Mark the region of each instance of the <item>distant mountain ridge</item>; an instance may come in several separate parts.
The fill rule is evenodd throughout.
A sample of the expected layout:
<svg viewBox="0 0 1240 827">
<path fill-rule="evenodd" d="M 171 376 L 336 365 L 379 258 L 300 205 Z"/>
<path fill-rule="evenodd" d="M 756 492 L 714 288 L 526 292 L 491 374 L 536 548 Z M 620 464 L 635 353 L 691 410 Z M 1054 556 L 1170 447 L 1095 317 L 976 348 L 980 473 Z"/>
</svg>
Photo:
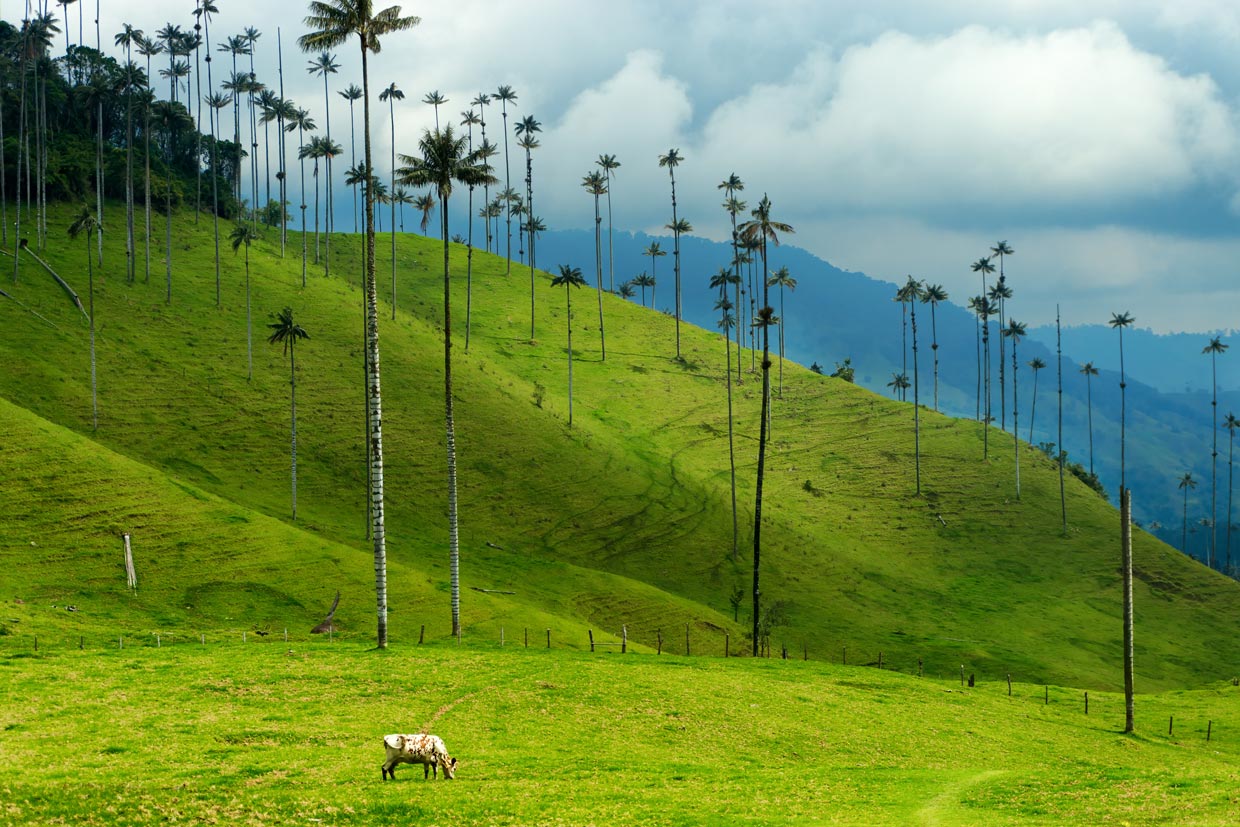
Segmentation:
<svg viewBox="0 0 1240 827">
<path fill-rule="evenodd" d="M 1186 470 L 1205 483 L 1189 501 L 1190 522 L 1209 515 L 1210 444 L 1209 361 L 1199 353 L 1210 334 L 1156 335 L 1145 329 L 1125 331 L 1125 365 L 1128 380 L 1127 477 L 1134 494 L 1134 517 L 1179 548 L 1182 500 L 1175 482 Z M 897 285 L 836 267 L 805 250 L 786 243 L 768 248 L 769 268 L 787 267 L 799 283 L 785 298 L 787 358 L 805 365 L 817 362 L 829 373 L 837 362 L 851 358 L 858 384 L 890 396 L 887 384 L 903 367 L 900 304 L 892 300 Z M 1064 442 L 1071 460 L 1089 468 L 1089 398 L 1092 394 L 1094 469 L 1115 502 L 1119 483 L 1119 409 L 1118 343 L 1114 331 L 1102 325 L 1063 329 Z M 973 314 L 956 303 L 963 297 L 952 296 L 935 311 L 940 360 L 939 410 L 969 419 L 977 415 L 977 324 Z M 1033 328 L 1018 346 L 1019 436 L 1035 445 L 1058 442 L 1054 327 Z M 716 293 L 708 287 L 710 277 L 732 260 L 731 245 L 688 235 L 681 238 L 683 315 L 688 321 L 709 329 L 717 328 Z M 616 231 L 615 236 L 615 286 L 651 269 L 651 259 L 641 253 L 654 240 L 669 254 L 657 260 L 656 307 L 671 313 L 674 281 L 671 237 Z M 550 269 L 561 262 L 577 265 L 592 285 L 595 277 L 593 233 L 569 230 L 548 232 L 538 240 L 538 265 Z M 917 306 L 921 403 L 933 407 L 933 364 L 929 305 Z M 998 427 L 1003 403 L 1007 402 L 1004 423 L 1011 432 L 1011 353 L 1005 341 L 1006 400 L 999 391 L 999 326 L 991 320 L 992 414 Z M 1220 414 L 1240 408 L 1240 354 L 1219 359 Z M 1226 431 L 1220 433 L 1219 536 L 1225 532 Z M 1028 361 L 1040 356 L 1048 367 L 1039 375 L 1035 428 L 1030 441 L 1030 416 L 1033 400 Z M 1091 360 L 1101 371 L 1088 388 L 1079 366 Z M 1010 307 L 1020 314 L 1019 280 Z M 608 287 L 607 252 L 604 240 L 604 286 Z M 772 288 L 772 302 L 778 310 L 778 289 Z M 1240 558 L 1240 542 L 1233 542 L 1233 556 Z M 1202 559 L 1201 541 L 1190 552 Z"/>
</svg>

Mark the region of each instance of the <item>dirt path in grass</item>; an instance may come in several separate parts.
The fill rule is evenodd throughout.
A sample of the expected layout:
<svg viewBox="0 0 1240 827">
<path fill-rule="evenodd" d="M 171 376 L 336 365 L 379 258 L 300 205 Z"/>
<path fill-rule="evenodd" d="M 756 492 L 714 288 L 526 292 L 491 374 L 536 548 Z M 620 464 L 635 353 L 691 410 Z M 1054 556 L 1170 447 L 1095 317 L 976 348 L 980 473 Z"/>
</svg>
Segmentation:
<svg viewBox="0 0 1240 827">
<path fill-rule="evenodd" d="M 980 785 L 1006 773 L 1006 770 L 988 770 L 959 780 L 949 784 L 916 813 L 916 823 L 930 827 L 937 827 L 946 823 L 957 823 L 950 815 L 958 804 L 961 793 L 972 787 Z M 948 821 L 944 821 L 944 816 L 948 816 Z"/>
</svg>

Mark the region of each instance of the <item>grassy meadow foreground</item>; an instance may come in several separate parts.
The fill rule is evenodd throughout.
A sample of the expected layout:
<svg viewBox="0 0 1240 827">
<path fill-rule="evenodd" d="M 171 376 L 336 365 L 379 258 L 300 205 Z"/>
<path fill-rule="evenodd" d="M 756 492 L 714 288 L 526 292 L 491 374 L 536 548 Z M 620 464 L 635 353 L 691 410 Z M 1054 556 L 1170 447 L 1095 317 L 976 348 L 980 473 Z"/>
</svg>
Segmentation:
<svg viewBox="0 0 1240 827">
<path fill-rule="evenodd" d="M 1226 683 L 1197 690 L 1138 697 L 1138 732 L 1122 736 L 1122 696 L 1092 692 L 1086 717 L 1080 690 L 1019 684 L 983 683 L 965 690 L 959 683 L 814 662 L 578 653 L 531 648 L 430 645 L 375 653 L 349 641 L 253 641 L 97 650 L 0 651 L 0 695 L 14 701 L 0 707 L 0 823 L 13 824 L 596 824 L 1128 824 L 1227 825 L 1240 821 L 1240 689 Z M 441 735 L 460 763 L 456 782 L 423 781 L 418 767 L 401 766 L 395 783 L 379 781 L 383 734 L 423 728 Z"/>
</svg>

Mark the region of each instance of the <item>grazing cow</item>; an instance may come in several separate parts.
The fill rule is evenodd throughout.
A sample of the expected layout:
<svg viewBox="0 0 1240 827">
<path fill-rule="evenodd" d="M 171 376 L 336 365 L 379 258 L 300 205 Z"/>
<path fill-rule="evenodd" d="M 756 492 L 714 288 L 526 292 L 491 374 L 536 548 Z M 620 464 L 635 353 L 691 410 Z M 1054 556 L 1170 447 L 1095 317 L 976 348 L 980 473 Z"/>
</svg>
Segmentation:
<svg viewBox="0 0 1240 827">
<path fill-rule="evenodd" d="M 453 779 L 457 760 L 449 756 L 443 741 L 438 736 L 427 734 L 393 734 L 385 736 L 386 759 L 382 767 L 383 780 L 390 778 L 394 781 L 394 767 L 401 763 L 422 764 L 424 768 L 424 779 L 433 772 L 437 778 L 438 768 L 444 769 L 445 779 Z"/>
</svg>

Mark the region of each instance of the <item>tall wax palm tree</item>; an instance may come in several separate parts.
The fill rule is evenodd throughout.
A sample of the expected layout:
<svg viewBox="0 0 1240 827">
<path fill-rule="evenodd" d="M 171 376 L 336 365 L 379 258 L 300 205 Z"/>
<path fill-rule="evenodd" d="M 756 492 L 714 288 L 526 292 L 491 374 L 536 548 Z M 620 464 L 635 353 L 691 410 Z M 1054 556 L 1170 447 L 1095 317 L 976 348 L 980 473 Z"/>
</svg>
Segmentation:
<svg viewBox="0 0 1240 827">
<path fill-rule="evenodd" d="M 948 300 L 948 293 L 941 284 L 927 284 L 921 295 L 921 302 L 930 304 L 932 323 L 932 351 L 934 359 L 933 373 L 934 385 L 934 409 L 938 412 L 938 385 L 939 365 L 937 335 L 936 313 L 937 303 Z"/>
<path fill-rule="evenodd" d="M 247 88 L 248 76 L 237 71 L 237 58 L 251 53 L 248 40 L 243 36 L 230 36 L 218 47 L 217 51 L 230 55 L 232 60 L 232 69 L 228 80 L 221 85 L 232 94 L 234 117 L 234 197 L 240 205 L 241 199 L 241 160 L 243 154 L 240 131 L 240 95 Z"/>
<path fill-rule="evenodd" d="M 337 93 L 348 102 L 350 114 L 350 168 L 357 167 L 356 150 L 355 123 L 355 103 L 362 97 L 362 89 L 355 84 L 350 84 L 343 90 Z M 359 229 L 358 200 L 357 196 L 358 190 L 354 186 L 353 191 L 353 206 L 354 234 L 358 233 Z"/>
<path fill-rule="evenodd" d="M 733 416 L 732 380 L 731 381 L 730 328 L 737 323 L 735 316 L 730 313 L 731 304 L 727 297 L 728 278 L 729 274 L 727 270 L 721 270 L 717 276 L 712 278 L 711 286 L 719 288 L 721 298 L 717 301 L 715 307 L 722 312 L 718 324 L 725 340 L 725 377 L 727 389 L 729 450 L 732 516 L 733 527 L 732 544 L 732 559 L 735 563 L 739 558 L 739 525 L 736 492 L 736 481 Z M 722 281 L 717 281 L 720 275 L 724 277 Z"/>
<path fill-rule="evenodd" d="M 735 306 L 738 316 L 743 308 L 741 296 L 742 280 L 740 271 L 741 263 L 737 225 L 737 216 L 746 210 L 746 203 L 736 198 L 736 193 L 744 190 L 744 183 L 734 172 L 716 187 L 723 190 L 725 195 L 724 208 L 729 214 L 731 222 L 732 264 L 735 277 Z M 739 385 L 742 381 L 741 372 L 741 326 L 738 322 L 736 326 L 737 346 L 736 380 Z"/>
<path fill-rule="evenodd" d="M 922 297 L 923 285 L 918 281 L 913 279 L 910 274 L 907 279 L 905 289 L 908 295 L 912 336 L 913 376 L 914 404 L 915 467 L 915 494 L 920 497 L 920 429 L 919 414 L 920 410 L 919 395 L 919 368 L 916 319 L 916 304 Z"/>
<path fill-rule="evenodd" d="M 1224 571 L 1232 576 L 1236 575 L 1232 565 L 1231 548 L 1233 488 L 1233 474 L 1234 440 L 1236 430 L 1240 427 L 1240 421 L 1233 413 L 1228 413 L 1223 420 L 1223 425 L 1229 432 L 1228 481 L 1227 512 L 1227 523 Z"/>
<path fill-rule="evenodd" d="M 289 123 L 297 117 L 297 108 L 294 103 L 286 98 L 281 97 L 277 105 L 277 122 L 279 161 L 279 171 L 278 176 L 280 193 L 279 198 L 281 207 L 280 216 L 281 225 L 280 229 L 281 259 L 286 255 L 288 214 L 287 147 L 286 138 Z"/>
<path fill-rule="evenodd" d="M 269 344 L 283 344 L 284 353 L 290 357 L 290 399 L 291 421 L 291 492 L 292 518 L 295 522 L 297 515 L 297 426 L 295 394 L 296 388 L 295 345 L 298 339 L 308 339 L 309 335 L 293 318 L 293 312 L 290 307 L 286 307 L 272 317 L 276 320 L 266 326 L 273 331 L 268 338 Z"/>
<path fill-rule="evenodd" d="M 540 123 L 531 116 L 527 116 L 516 124 L 515 133 L 519 138 L 518 145 L 525 151 L 526 159 L 526 194 L 528 207 L 532 211 L 532 150 L 540 146 L 535 134 L 541 131 Z M 531 233 L 530 240 L 531 322 L 531 341 L 535 340 L 535 268 L 533 260 L 533 238 Z M 598 233 L 596 224 L 596 251 Z M 600 318 L 601 316 L 601 298 L 600 300 Z"/>
<path fill-rule="evenodd" d="M 252 324 L 249 250 L 252 243 L 258 238 L 252 224 L 241 221 L 234 226 L 229 236 L 232 249 L 235 254 L 243 245 L 245 249 L 246 322 L 247 350 L 247 381 L 252 380 L 253 367 L 252 350 Z"/>
<path fill-rule="evenodd" d="M 510 163 L 508 150 L 507 105 L 511 104 L 516 106 L 517 95 L 509 85 L 501 85 L 491 98 L 501 103 L 503 122 L 505 170 L 505 192 L 511 192 Z M 506 249 L 507 265 L 506 275 L 511 275 L 511 200 L 506 197 L 507 245 Z M 531 333 L 531 339 L 535 338 Z"/>
<path fill-rule="evenodd" d="M 410 29 L 421 21 L 415 16 L 400 17 L 400 6 L 392 6 L 376 12 L 372 0 L 312 0 L 305 24 L 312 30 L 298 40 L 304 50 L 327 49 L 341 45 L 356 34 L 361 52 L 363 80 L 363 120 L 365 169 L 374 170 L 371 148 L 369 110 L 368 53 L 381 51 L 381 36 Z M 383 523 L 383 476 L 380 375 L 374 253 L 374 203 L 368 187 L 365 202 L 365 230 L 367 235 L 364 277 L 366 296 L 367 367 L 368 371 L 367 396 L 370 413 L 368 443 L 371 447 L 372 516 L 377 598 L 377 646 L 387 648 L 386 550 Z"/>
<path fill-rule="evenodd" d="M 666 227 L 672 230 L 674 243 L 673 255 L 674 261 L 674 282 L 675 304 L 676 334 L 676 358 L 681 359 L 680 334 L 681 302 L 680 278 L 679 221 L 677 215 L 677 204 L 674 172 L 676 168 L 683 159 L 677 148 L 672 148 L 665 154 L 659 156 L 659 166 L 668 169 L 671 185 L 672 221 Z"/>
<path fill-rule="evenodd" d="M 907 310 L 909 306 L 916 298 L 918 289 L 910 275 L 906 284 L 899 286 L 892 300 L 899 303 L 901 307 L 902 351 L 902 374 L 908 376 L 908 344 L 907 340 L 908 326 Z M 906 396 L 902 396 L 900 401 L 906 401 Z"/>
<path fill-rule="evenodd" d="M 982 369 L 983 379 L 983 403 L 984 415 L 982 420 L 985 425 L 983 430 L 984 438 L 984 459 L 988 457 L 988 433 L 991 420 L 990 363 L 989 332 L 989 316 L 991 311 L 986 284 L 986 277 L 988 273 L 993 273 L 995 269 L 989 257 L 984 257 L 973 263 L 970 268 L 975 272 L 980 273 L 982 281 L 982 290 L 980 294 L 982 301 L 979 305 L 982 336 L 983 365 Z"/>
<path fill-rule="evenodd" d="M 166 233 L 166 303 L 171 303 L 172 287 L 172 237 L 171 233 L 172 213 L 172 184 L 175 176 L 172 169 L 173 155 L 177 135 L 181 130 L 192 128 L 192 119 L 184 106 L 177 102 L 159 101 L 154 104 L 154 115 L 156 122 L 165 132 L 168 146 L 165 225 Z"/>
<path fill-rule="evenodd" d="M 114 39 L 114 45 L 125 48 L 126 58 L 124 74 L 124 88 L 126 103 L 126 252 L 127 259 L 126 280 L 133 284 L 136 274 L 136 259 L 134 223 L 133 150 L 134 131 L 133 126 L 133 93 L 145 83 L 145 79 L 132 61 L 132 48 L 139 44 L 143 35 L 143 31 L 127 23 Z"/>
<path fill-rule="evenodd" d="M 971 296 L 968 300 L 968 309 L 975 314 L 976 387 L 975 418 L 979 423 L 982 419 L 981 411 L 982 391 L 982 362 L 981 339 L 981 326 L 982 308 L 986 300 L 984 296 Z"/>
<path fill-rule="evenodd" d="M 280 118 L 279 98 L 275 91 L 265 87 L 258 92 L 256 103 L 259 110 L 259 123 L 263 126 L 264 134 L 264 156 L 265 200 L 263 206 L 271 203 L 270 146 L 270 124 Z"/>
<path fill-rule="evenodd" d="M 1120 314 L 1112 313 L 1112 318 L 1107 324 L 1118 331 L 1121 373 L 1120 388 L 1121 392 L 1121 495 L 1126 486 L 1126 465 L 1125 461 L 1126 441 L 1126 377 L 1124 369 L 1122 332 L 1124 328 L 1129 327 L 1135 322 L 1135 318 L 1127 312 Z"/>
<path fill-rule="evenodd" d="M 319 234 L 320 222 L 320 189 L 319 185 L 320 177 L 319 172 L 320 166 L 319 162 L 325 156 L 325 145 L 327 141 L 326 136 L 313 136 L 308 143 L 299 150 L 299 158 L 307 158 L 313 161 L 312 174 L 315 184 L 315 263 L 318 264 L 320 260 L 320 238 Z"/>
<path fill-rule="evenodd" d="M 642 305 L 646 307 L 646 287 L 655 287 L 655 282 L 654 278 L 645 272 L 643 272 L 633 279 L 631 283 L 641 289 L 641 297 Z"/>
<path fill-rule="evenodd" d="M 307 73 L 321 75 L 324 85 L 325 107 L 325 139 L 331 142 L 329 75 L 338 73 L 339 65 L 335 60 L 335 56 L 324 50 L 316 58 L 309 61 Z M 334 207 L 332 179 L 332 165 L 330 155 L 325 155 L 325 175 L 326 179 L 325 196 L 326 202 L 325 229 L 326 241 L 324 253 L 324 275 L 330 275 L 330 240 L 334 225 L 333 217 Z M 353 6 L 372 5 L 364 0 L 357 0 L 345 4 Z M 326 0 L 327 5 L 340 6 L 339 0 Z M 312 14 L 316 3 L 311 2 Z M 366 164 L 372 175 L 373 168 Z M 325 0 L 316 0 L 317 3 Z"/>
<path fill-rule="evenodd" d="M 380 102 L 389 102 L 389 111 L 391 134 L 391 191 L 395 192 L 395 173 L 396 167 L 394 109 L 394 101 L 403 100 L 405 96 L 393 81 L 389 86 L 381 91 L 379 96 Z M 391 198 L 390 203 L 391 215 L 391 276 L 392 320 L 396 318 L 396 201 Z"/>
<path fill-rule="evenodd" d="M 218 13 L 218 9 L 208 0 L 207 4 L 210 8 L 210 12 L 204 12 L 203 0 L 195 0 L 193 33 L 189 34 L 189 41 L 194 47 L 196 91 L 194 98 L 197 104 L 195 126 L 196 153 L 195 151 L 196 168 L 195 224 L 197 223 L 201 209 L 202 138 L 201 119 L 203 100 L 201 78 L 201 48 L 204 44 L 203 35 L 204 27 L 203 14 Z M 209 45 L 207 43 L 208 61 L 210 60 Z M 210 83 L 207 90 L 210 91 Z"/>
<path fill-rule="evenodd" d="M 1216 363 L 1217 357 L 1228 349 L 1229 345 L 1223 344 L 1220 337 L 1212 337 L 1201 352 L 1211 357 L 1212 393 L 1211 411 L 1212 439 L 1211 508 L 1211 528 L 1210 551 L 1207 564 L 1212 568 L 1217 567 L 1217 529 L 1216 525 L 1217 515 L 1217 462 L 1218 452 L 1217 385 Z"/>
<path fill-rule="evenodd" d="M 615 287 L 614 280 L 614 269 L 613 216 L 610 189 L 615 172 L 621 165 L 614 154 L 600 154 L 596 163 L 603 171 L 606 179 L 607 191 L 608 233 L 609 279 L 609 289 L 614 291 Z"/>
<path fill-rule="evenodd" d="M 797 284 L 797 280 L 791 276 L 787 267 L 783 265 L 770 277 L 769 284 L 779 286 L 780 298 L 780 316 L 781 322 L 779 330 L 779 348 L 780 366 L 778 384 L 778 395 L 782 399 L 782 384 L 783 364 L 785 356 L 785 342 L 784 342 L 787 319 L 784 307 L 784 289 L 795 291 Z"/>
<path fill-rule="evenodd" d="M 753 632 L 752 636 L 753 654 L 757 657 L 760 638 L 759 632 L 760 612 L 760 567 L 762 500 L 770 400 L 770 369 L 769 326 L 773 321 L 773 311 L 769 303 L 769 286 L 763 277 L 763 307 L 759 313 L 759 320 L 762 324 L 763 352 L 763 385 L 758 458 L 756 478 L 756 492 L 754 522 L 753 586 L 752 592 L 753 608 Z M 757 208 L 751 212 L 752 218 L 738 228 L 741 238 L 761 242 L 762 274 L 767 273 L 767 248 L 768 242 L 779 246 L 779 233 L 790 233 L 795 232 L 790 225 L 774 220 L 771 216 L 771 201 L 764 195 Z"/>
<path fill-rule="evenodd" d="M 636 294 L 633 283 L 630 281 L 621 282 L 620 290 L 619 288 L 618 293 L 622 298 L 628 299 L 632 299 Z"/>
<path fill-rule="evenodd" d="M 1056 308 L 1056 347 L 1057 409 L 1057 440 L 1059 447 L 1057 458 L 1061 504 L 1062 532 L 1067 536 L 1066 495 L 1064 467 L 1067 453 L 1064 449 L 1063 420 L 1063 369 L 1062 336 L 1060 309 L 1057 303 Z"/>
<path fill-rule="evenodd" d="M 438 110 L 439 106 L 448 102 L 448 99 L 437 90 L 426 94 L 421 101 L 424 103 L 433 106 L 435 115 L 435 130 L 439 132 L 439 126 Z"/>
<path fill-rule="evenodd" d="M 453 635 L 460 637 L 459 551 L 457 515 L 457 478 L 451 354 L 451 322 L 449 252 L 449 200 L 454 184 L 475 185 L 492 178 L 489 166 L 474 153 L 469 153 L 466 136 L 457 136 L 450 125 L 441 130 L 426 131 L 419 143 L 420 156 L 400 156 L 408 166 L 401 169 L 401 182 L 409 185 L 432 187 L 439 197 L 444 279 L 444 321 L 445 409 L 448 486 L 449 543 Z"/>
<path fill-rule="evenodd" d="M 1019 339 L 1026 335 L 1026 325 L 1009 318 L 1007 327 L 1002 330 L 1002 336 L 1012 340 L 1012 373 L 1013 397 L 1013 436 L 1015 463 L 1015 475 L 1016 499 L 1020 500 L 1020 479 L 1018 422 L 1017 377 L 1017 347 Z"/>
<path fill-rule="evenodd" d="M 211 93 L 206 100 L 209 116 L 209 124 L 212 131 L 211 155 L 212 207 L 216 296 L 216 307 L 220 307 L 221 297 L 221 276 L 219 238 L 218 163 L 218 127 L 219 113 L 230 104 L 230 98 L 222 93 Z"/>
<path fill-rule="evenodd" d="M 95 340 L 96 327 L 95 322 L 94 295 L 93 264 L 91 254 L 91 243 L 93 234 L 99 230 L 99 221 L 84 204 L 79 213 L 68 229 L 68 234 L 71 239 L 75 239 L 84 234 L 86 238 L 86 258 L 88 265 L 89 292 L 90 358 L 92 409 L 92 429 L 97 431 L 98 425 L 97 383 Z"/>
<path fill-rule="evenodd" d="M 255 110 L 256 98 L 266 86 L 257 80 L 255 71 L 254 60 L 257 40 L 261 37 L 261 33 L 254 27 L 246 27 L 242 33 L 248 45 L 247 54 L 249 58 L 250 68 L 247 78 L 246 90 L 250 122 L 250 166 L 252 201 L 254 209 L 252 216 L 252 223 L 256 229 L 260 207 L 258 191 L 258 149 Z"/>
<path fill-rule="evenodd" d="M 1080 369 L 1080 373 L 1085 375 L 1087 383 L 1087 398 L 1088 436 L 1090 456 L 1090 476 L 1094 475 L 1092 430 L 1092 388 L 1091 377 L 1099 375 L 1099 371 L 1090 360 L 1084 364 Z"/>
<path fill-rule="evenodd" d="M 413 203 L 413 197 L 407 188 L 400 186 L 396 186 L 391 196 L 392 203 L 399 206 L 400 224 L 400 232 L 405 233 L 404 210 L 405 206 L 411 206 Z"/>
<path fill-rule="evenodd" d="M 901 400 L 905 392 L 911 385 L 906 374 L 893 372 L 891 381 L 887 382 L 887 387 L 891 388 L 893 392 L 893 398 L 897 400 Z"/>
<path fill-rule="evenodd" d="M 1004 330 L 1005 306 L 1006 300 L 1012 297 L 1013 293 L 1002 279 L 992 285 L 989 292 L 989 297 L 998 314 L 998 330 Z M 1004 372 L 1005 357 L 1004 350 L 1004 342 L 1001 335 L 999 343 L 999 375 L 1001 410 L 1000 422 L 1002 430 L 1006 430 L 1006 386 Z"/>
<path fill-rule="evenodd" d="M 666 256 L 667 252 L 661 249 L 660 242 L 656 241 L 652 241 L 643 251 L 643 255 L 651 257 L 651 277 L 650 285 L 652 289 L 651 302 L 651 307 L 655 308 L 655 286 L 657 279 L 657 258 Z"/>
<path fill-rule="evenodd" d="M 580 287 L 586 284 L 579 268 L 566 265 L 559 265 L 559 276 L 553 277 L 550 287 L 564 286 L 566 290 L 566 322 L 568 342 L 567 348 L 568 358 L 568 427 L 572 428 L 573 414 L 572 348 L 571 335 L 572 322 L 571 301 L 571 287 Z"/>
<path fill-rule="evenodd" d="M 140 55 L 146 57 L 146 75 L 149 85 L 138 95 L 138 102 L 144 114 L 144 158 L 145 168 L 144 189 L 145 211 L 145 270 L 144 283 L 149 283 L 150 275 L 150 241 L 152 232 L 151 209 L 151 120 L 154 95 L 149 84 L 151 58 L 163 52 L 163 46 L 152 38 L 141 37 L 137 49 Z"/>
<path fill-rule="evenodd" d="M 304 133 L 315 129 L 316 125 L 306 109 L 298 108 L 284 129 L 291 132 L 295 128 L 298 132 L 298 156 L 300 168 L 300 185 L 299 194 L 302 234 L 302 264 L 301 269 L 302 287 L 306 287 L 306 275 L 308 251 L 308 238 L 306 218 L 307 207 L 305 193 L 305 160 L 309 155 Z"/>
<path fill-rule="evenodd" d="M 593 196 L 594 204 L 594 229 L 596 269 L 596 286 L 597 290 L 602 361 L 606 358 L 603 310 L 601 297 L 602 291 L 601 224 L 600 203 L 600 197 L 607 192 L 606 177 L 602 172 L 592 171 L 583 178 L 583 187 Z"/>
<path fill-rule="evenodd" d="M 1178 488 L 1184 492 L 1183 499 L 1182 545 L 1181 549 L 1184 554 L 1191 556 L 1187 544 L 1187 499 L 1189 491 L 1197 486 L 1197 482 L 1193 478 L 1191 472 L 1186 472 L 1180 479 L 1178 483 Z"/>
<path fill-rule="evenodd" d="M 1000 264 L 999 266 L 998 295 L 991 298 L 996 302 L 999 316 L 998 322 L 1000 331 L 1004 328 L 1004 315 L 1006 298 L 1011 298 L 1011 292 L 1006 286 L 1006 279 L 1004 269 L 1005 257 L 1015 253 L 1007 241 L 999 241 L 990 248 L 991 258 L 998 256 Z M 1001 401 L 1001 428 L 1005 428 L 1005 389 L 1003 372 L 1004 366 L 1003 341 L 1000 336 L 1000 352 L 999 356 Z"/>
<path fill-rule="evenodd" d="M 1046 367 L 1046 363 L 1040 357 L 1036 357 L 1027 363 L 1032 370 L 1034 380 L 1031 399 L 1030 428 L 1029 443 L 1033 445 L 1034 426 L 1036 411 L 1036 406 L 1038 379 L 1039 372 Z M 1014 406 L 1015 404 L 1015 388 L 1014 390 Z M 1014 407 L 1014 417 L 1016 412 Z"/>
<path fill-rule="evenodd" d="M 485 107 L 492 101 L 489 93 L 481 92 L 471 102 L 471 112 L 473 107 L 478 107 L 478 120 L 480 128 L 480 136 L 481 146 L 491 148 L 491 155 L 486 157 L 489 163 L 489 158 L 498 153 L 498 149 L 495 145 L 488 142 L 486 134 Z M 486 242 L 486 250 L 490 252 L 491 231 L 489 217 L 479 216 L 484 218 L 484 234 Z M 484 185 L 483 202 L 483 210 L 488 210 L 490 202 L 489 185 Z"/>
<path fill-rule="evenodd" d="M 750 341 L 751 361 L 751 373 L 757 373 L 757 348 L 756 339 L 758 327 L 755 323 L 757 318 L 757 296 L 760 289 L 755 281 L 755 265 L 761 246 L 759 241 L 755 239 L 747 240 L 743 238 L 739 241 L 741 247 L 744 251 L 741 255 L 741 263 L 747 265 L 747 279 L 748 287 L 747 292 L 749 299 L 749 308 L 748 325 Z"/>
<path fill-rule="evenodd" d="M 413 201 L 413 206 L 421 214 L 420 227 L 424 235 L 429 235 L 428 231 L 429 227 L 430 217 L 436 206 L 436 202 L 433 194 L 426 193 L 417 197 Z"/>
<path fill-rule="evenodd" d="M 472 316 L 472 274 L 474 211 L 473 201 L 475 185 L 471 183 L 468 188 L 467 216 L 468 220 L 467 243 L 467 275 L 465 351 L 469 351 Z M 481 117 L 473 110 L 472 106 L 461 113 L 462 119 L 460 125 L 467 130 L 467 149 L 470 154 L 474 153 L 473 134 L 473 126 L 481 124 Z M 402 207 L 401 229 L 404 230 L 403 211 Z"/>
</svg>

